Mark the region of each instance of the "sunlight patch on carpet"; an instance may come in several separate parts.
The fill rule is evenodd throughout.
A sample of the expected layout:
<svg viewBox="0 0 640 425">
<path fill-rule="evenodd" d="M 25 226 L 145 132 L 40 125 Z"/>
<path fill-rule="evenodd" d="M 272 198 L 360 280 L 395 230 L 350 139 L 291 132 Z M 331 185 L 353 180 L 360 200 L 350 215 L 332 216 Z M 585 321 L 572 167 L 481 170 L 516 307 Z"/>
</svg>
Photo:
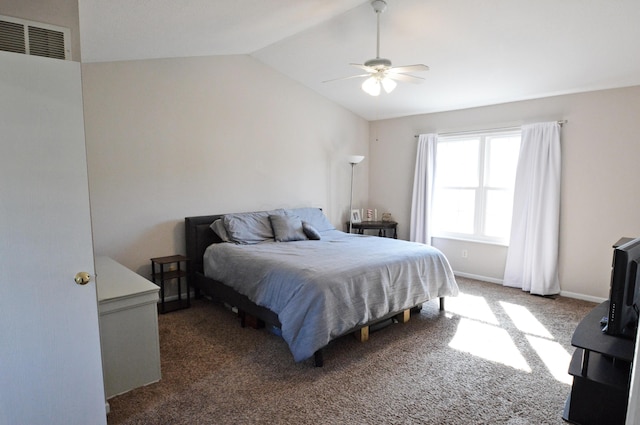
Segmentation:
<svg viewBox="0 0 640 425">
<path fill-rule="evenodd" d="M 519 305 L 501 301 L 499 303 L 503 308 L 514 324 L 521 332 L 528 334 L 550 339 L 554 339 L 552 335 L 545 327 L 526 307 Z"/>
<path fill-rule="evenodd" d="M 463 318 L 459 322 L 455 335 L 449 344 L 451 348 L 488 360 L 500 363 L 510 367 L 530 373 L 531 369 L 511 338 L 507 331 L 497 326 Z"/>
<path fill-rule="evenodd" d="M 499 324 L 498 320 L 492 311 L 491 308 L 484 297 L 461 293 L 456 297 L 447 298 L 447 313 L 452 313 L 460 316 L 495 325 Z"/>
<path fill-rule="evenodd" d="M 570 385 L 572 384 L 572 378 L 568 372 L 571 356 L 559 343 L 548 339 L 527 335 L 526 338 L 534 350 L 543 362 L 551 374 L 557 381 Z"/>
</svg>

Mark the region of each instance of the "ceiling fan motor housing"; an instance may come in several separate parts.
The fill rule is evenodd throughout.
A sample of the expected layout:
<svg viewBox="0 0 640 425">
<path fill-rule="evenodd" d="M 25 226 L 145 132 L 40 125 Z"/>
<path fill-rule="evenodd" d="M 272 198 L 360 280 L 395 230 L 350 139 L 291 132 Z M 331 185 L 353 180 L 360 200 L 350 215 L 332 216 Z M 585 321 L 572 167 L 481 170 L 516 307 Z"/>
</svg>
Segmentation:
<svg viewBox="0 0 640 425">
<path fill-rule="evenodd" d="M 371 59 L 366 61 L 364 64 L 365 66 L 370 67 L 376 69 L 386 69 L 391 67 L 392 65 L 391 61 L 387 59 L 383 58 L 374 58 L 376 59 Z"/>
<path fill-rule="evenodd" d="M 385 11 L 387 6 L 387 5 L 386 1 L 382 0 L 371 0 L 371 4 L 373 8 L 376 13 L 381 13 Z"/>
</svg>

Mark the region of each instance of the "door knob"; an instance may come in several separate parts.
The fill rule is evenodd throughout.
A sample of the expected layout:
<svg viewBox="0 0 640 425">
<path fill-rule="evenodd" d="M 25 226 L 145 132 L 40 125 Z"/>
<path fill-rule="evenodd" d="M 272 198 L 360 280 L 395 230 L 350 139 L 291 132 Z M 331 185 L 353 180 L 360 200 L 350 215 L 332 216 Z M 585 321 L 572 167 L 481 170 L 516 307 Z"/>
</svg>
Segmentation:
<svg viewBox="0 0 640 425">
<path fill-rule="evenodd" d="M 84 285 L 90 282 L 91 278 L 90 274 L 86 272 L 78 272 L 75 276 L 75 282 L 80 285 Z"/>
</svg>

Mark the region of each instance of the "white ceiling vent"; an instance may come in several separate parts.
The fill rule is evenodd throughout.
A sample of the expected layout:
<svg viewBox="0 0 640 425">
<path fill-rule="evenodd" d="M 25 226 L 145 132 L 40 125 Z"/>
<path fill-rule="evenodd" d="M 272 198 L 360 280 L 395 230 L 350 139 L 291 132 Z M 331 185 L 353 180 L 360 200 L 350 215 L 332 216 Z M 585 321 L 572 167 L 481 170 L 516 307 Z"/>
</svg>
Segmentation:
<svg viewBox="0 0 640 425">
<path fill-rule="evenodd" d="M 9 17 L 4 16 L 0 16 L 0 50 L 5 51 L 45 57 L 66 60 L 71 60 L 70 39 L 70 30 L 67 28 Z"/>
</svg>

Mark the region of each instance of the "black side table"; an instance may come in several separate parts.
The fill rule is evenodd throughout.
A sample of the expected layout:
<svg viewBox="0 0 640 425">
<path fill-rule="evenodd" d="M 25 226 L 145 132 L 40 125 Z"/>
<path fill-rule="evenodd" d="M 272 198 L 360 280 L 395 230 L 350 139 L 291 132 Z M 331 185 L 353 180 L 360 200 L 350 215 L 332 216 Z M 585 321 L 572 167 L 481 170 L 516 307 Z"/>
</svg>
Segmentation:
<svg viewBox="0 0 640 425">
<path fill-rule="evenodd" d="M 365 230 L 378 230 L 378 236 L 382 237 L 386 237 L 386 230 L 393 230 L 393 238 L 397 239 L 397 222 L 393 221 L 363 221 L 359 223 L 351 223 L 351 229 L 356 230 L 358 234 L 363 234 Z M 347 229 L 349 228 L 349 222 L 346 223 Z"/>
<path fill-rule="evenodd" d="M 181 255 L 173 255 L 169 256 L 151 258 L 151 273 L 153 282 L 160 287 L 160 302 L 158 305 L 158 313 L 165 313 L 176 310 L 190 307 L 190 289 L 187 279 L 187 270 L 186 263 L 191 260 L 185 256 Z M 178 283 L 178 292 L 176 300 L 169 301 L 165 301 L 165 282 L 176 279 Z M 182 281 L 184 278 L 186 282 L 186 299 L 182 299 Z M 169 269 L 165 270 L 165 266 L 169 266 Z M 180 266 L 185 262 L 185 267 Z M 173 263 L 175 267 L 170 267 Z"/>
</svg>

